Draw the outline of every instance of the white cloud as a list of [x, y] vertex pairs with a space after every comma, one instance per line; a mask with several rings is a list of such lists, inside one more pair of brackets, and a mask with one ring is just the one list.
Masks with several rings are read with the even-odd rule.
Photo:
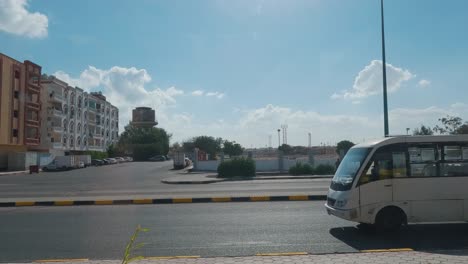
[[403, 134], [403, 132], [406, 127], [413, 129], [422, 125], [426, 125], [432, 127], [439, 123], [438, 118], [444, 117], [448, 115], [453, 116], [459, 116], [464, 120], [468, 121], [468, 105], [461, 103], [455, 103], [446, 108], [433, 106], [428, 107], [424, 108], [397, 108], [389, 111], [389, 121], [390, 127], [392, 134]]
[[193, 96], [200, 96], [204, 95], [204, 91], [200, 90], [196, 90], [191, 93]]
[[[233, 109], [236, 119], [226, 120], [201, 121], [192, 116], [190, 125], [181, 129], [174, 130], [174, 138], [179, 141], [198, 135], [205, 135], [218, 136], [236, 141], [247, 147], [253, 146], [262, 147], [268, 144], [269, 134], [276, 140], [277, 130], [281, 124], [288, 124], [288, 143], [294, 145], [308, 145], [307, 133], [312, 132], [312, 144], [318, 145], [322, 142], [335, 143], [343, 139], [348, 139], [357, 143], [367, 140], [377, 139], [383, 137], [383, 118], [381, 113], [372, 113], [364, 115], [338, 114], [325, 114], [313, 111], [307, 111], [268, 104], [263, 107], [247, 110]], [[390, 134], [405, 134], [408, 126], [411, 130], [423, 124], [432, 127], [438, 123], [438, 118], [448, 115], [458, 116], [468, 121], [468, 105], [458, 103], [447, 107], [440, 107], [432, 106], [424, 108], [399, 108], [391, 110], [389, 114]], [[273, 146], [277, 145], [277, 141], [273, 139]]]
[[205, 95], [208, 97], [215, 97], [219, 99], [222, 99], [225, 95], [226, 94], [222, 93], [215, 91], [217, 92], [207, 92]]
[[46, 15], [36, 12], [32, 13], [27, 10], [27, 0], [0, 0], [0, 30], [13, 34], [33, 38], [42, 38], [47, 36], [48, 30], [48, 18]]
[[429, 80], [422, 79], [418, 82], [418, 86], [422, 88], [428, 87], [431, 83]]
[[[353, 88], [349, 90], [346, 90], [340, 93], [335, 93], [330, 97], [333, 99], [341, 98], [351, 100], [366, 98], [366, 97], [382, 93], [382, 61], [378, 60], [373, 60], [364, 69], [359, 72], [354, 81]], [[387, 63], [387, 89], [389, 93], [394, 92], [400, 89], [403, 83], [416, 76], [409, 71], [401, 68], [399, 68]]]
[[120, 130], [123, 130], [124, 126], [131, 120], [131, 110], [138, 106], [146, 106], [151, 107], [157, 110], [156, 116], [160, 122], [170, 120], [172, 120], [171, 116], [167, 114], [167, 108], [173, 106], [176, 102], [176, 97], [185, 93], [175, 87], [170, 87], [166, 89], [157, 88], [151, 91], [145, 87], [152, 79], [145, 69], [138, 69], [134, 67], [128, 68], [114, 66], [106, 71], [89, 65], [88, 69], [84, 70], [77, 79], [62, 71], [58, 71], [54, 75], [58, 78], [68, 83], [72, 86], [77, 86], [87, 91], [102, 91], [108, 101], [115, 105], [119, 108], [120, 118]]

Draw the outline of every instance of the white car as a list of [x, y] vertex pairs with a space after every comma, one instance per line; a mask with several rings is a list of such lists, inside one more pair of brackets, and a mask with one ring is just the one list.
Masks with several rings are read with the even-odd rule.
[[79, 161], [78, 166], [78, 168], [85, 168], [85, 163], [83, 161]]

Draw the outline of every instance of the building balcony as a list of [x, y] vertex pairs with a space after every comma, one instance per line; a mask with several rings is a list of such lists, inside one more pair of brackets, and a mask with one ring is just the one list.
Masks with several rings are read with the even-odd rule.
[[64, 112], [62, 110], [54, 109], [49, 109], [48, 112], [49, 115], [52, 116], [61, 118], [64, 117]]
[[52, 131], [58, 133], [62, 133], [63, 131], [63, 127], [61, 126], [53, 126], [52, 129]]
[[63, 103], [64, 102], [64, 98], [61, 94], [55, 93], [51, 93], [49, 97], [49, 100], [53, 102]]
[[33, 81], [31, 81], [27, 83], [28, 85], [27, 84], [27, 89], [28, 89], [33, 92], [38, 93], [40, 93], [40, 86], [37, 82]]
[[39, 145], [40, 141], [39, 139], [35, 138], [26, 138], [26, 145]]
[[52, 142], [51, 145], [52, 148], [55, 149], [63, 149], [63, 144], [60, 142]]
[[40, 104], [35, 102], [30, 101], [26, 101], [26, 106], [31, 109], [39, 111], [40, 109]]
[[98, 146], [94, 146], [90, 145], [88, 146], [88, 150], [95, 151], [103, 151], [102, 147]]
[[26, 126], [29, 127], [38, 127], [40, 126], [40, 122], [38, 120], [28, 119], [27, 119], [25, 123]]

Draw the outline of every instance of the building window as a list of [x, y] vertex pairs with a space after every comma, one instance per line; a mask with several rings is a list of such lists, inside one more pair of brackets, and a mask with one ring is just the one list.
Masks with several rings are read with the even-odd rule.
[[15, 79], [19, 79], [20, 77], [20, 73], [17, 69], [16, 71], [15, 69], [14, 74]]
[[18, 129], [13, 129], [12, 134], [13, 132], [13, 137], [18, 137]]
[[19, 98], [19, 91], [14, 91], [14, 98], [17, 99]]
[[67, 143], [67, 138], [65, 135], [63, 138], [63, 144], [66, 145]]
[[13, 116], [14, 118], [18, 118], [19, 115], [18, 110], [14, 110], [13, 112]]

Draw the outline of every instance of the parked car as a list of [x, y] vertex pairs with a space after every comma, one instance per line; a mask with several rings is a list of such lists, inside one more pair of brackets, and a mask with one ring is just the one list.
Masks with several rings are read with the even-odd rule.
[[126, 162], [126, 160], [124, 158], [120, 157], [118, 157], [115, 158], [119, 164], [120, 163]]
[[79, 161], [78, 164], [78, 168], [85, 168], [85, 163], [83, 161]]
[[91, 162], [92, 165], [95, 166], [100, 166], [105, 165], [105, 161], [103, 160], [97, 159], [93, 159]]
[[114, 158], [108, 158], [104, 160], [107, 160], [108, 164], [114, 164], [118, 163], [116, 159]]
[[148, 159], [151, 161], [165, 161], [166, 159], [164, 155], [158, 155], [154, 156]]
[[131, 157], [127, 157], [129, 156], [123, 158], [128, 162], [132, 162], [133, 160], [133, 158]]

